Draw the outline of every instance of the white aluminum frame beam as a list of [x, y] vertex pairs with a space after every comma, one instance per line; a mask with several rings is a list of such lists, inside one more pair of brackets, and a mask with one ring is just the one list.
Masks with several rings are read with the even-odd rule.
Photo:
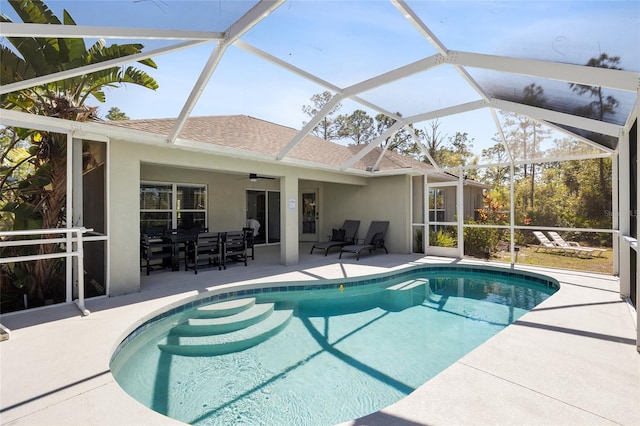
[[166, 136], [152, 133], [144, 131], [140, 131], [97, 122], [81, 122], [62, 119], [54, 117], [44, 116], [17, 111], [4, 109], [0, 109], [0, 125], [60, 133], [66, 134], [70, 131], [74, 132], [75, 137], [103, 141], [109, 138], [159, 145], [166, 145]]
[[386, 139], [386, 138], [391, 137], [396, 134], [405, 123], [398, 121], [395, 123], [374, 140], [367, 144], [368, 145], [353, 156], [348, 160], [341, 165], [341, 170], [345, 170], [351, 167], [358, 161], [368, 154]]
[[203, 69], [177, 119], [168, 141], [170, 143], [174, 142], [180, 133], [193, 109], [198, 101], [212, 75], [219, 63], [227, 48], [243, 35], [285, 2], [286, 0], [261, 0], [243, 16], [232, 24], [226, 32], [224, 38], [217, 45]]
[[276, 160], [281, 160], [299, 143], [317, 126], [320, 122], [344, 97], [340, 94], [335, 94], [322, 108], [294, 137], [276, 156]]
[[426, 38], [431, 45], [440, 53], [445, 61], [453, 65], [456, 70], [482, 98], [488, 101], [489, 100], [489, 96], [468, 72], [464, 68], [453, 63], [449, 59], [451, 52], [435, 35], [430, 29], [405, 2], [404, 0], [391, 0], [391, 2], [403, 15], [410, 23], [416, 27], [422, 36]]
[[549, 127], [557, 131], [565, 134], [569, 136], [574, 139], [578, 140], [596, 149], [609, 153], [615, 152], [615, 149], [613, 149], [593, 141], [578, 134], [547, 121], [541, 121], [544, 125]]
[[221, 32], [183, 30], [168, 30], [118, 27], [91, 26], [71, 25], [60, 25], [25, 23], [0, 23], [0, 34], [6, 37], [31, 37], [54, 38], [87, 38], [110, 39], [148, 39], [171, 40], [190, 40], [213, 41], [221, 40], [225, 34]]
[[[237, 40], [234, 44], [234, 46], [246, 51], [288, 71], [322, 87], [336, 93], [343, 93], [344, 89], [335, 85], [291, 64], [241, 40]], [[352, 94], [350, 99], [368, 108], [384, 114], [396, 120], [403, 119], [395, 113], [390, 112], [379, 106]]]
[[127, 63], [134, 62], [161, 55], [193, 47], [202, 44], [210, 42], [208, 41], [190, 41], [149, 51], [97, 63], [77, 68], [47, 75], [0, 86], [0, 94], [4, 94], [62, 80], [87, 74], [122, 65]]
[[[395, 69], [358, 83], [338, 91], [339, 95], [334, 96], [331, 101], [331, 108], [323, 107], [316, 115], [289, 143], [285, 148], [280, 151], [276, 158], [281, 161], [297, 144], [301, 142], [338, 102], [344, 98], [354, 98], [357, 94], [368, 91], [381, 86], [424, 71], [431, 68], [442, 64], [440, 55], [433, 55], [407, 65]], [[396, 119], [396, 123], [404, 124], [395, 114], [388, 115]], [[367, 102], [368, 106], [373, 106]]]
[[320, 78], [315, 75], [310, 73], [274, 56], [254, 46], [239, 39], [234, 42], [234, 46], [263, 59], [292, 73], [308, 80], [323, 87], [331, 90], [335, 92], [340, 92], [342, 89]]
[[441, 117], [463, 113], [481, 109], [489, 106], [488, 102], [484, 100], [478, 100], [454, 106], [428, 112], [407, 117], [404, 118], [404, 121], [412, 123], [417, 123], [419, 122], [433, 120]]
[[445, 57], [448, 56], [449, 51], [437, 37], [424, 23], [406, 3], [404, 0], [391, 0], [392, 5], [398, 9], [402, 14], [429, 42], [439, 53]]
[[[611, 158], [615, 153], [603, 153], [588, 154], [547, 157], [532, 158], [524, 160], [514, 160], [513, 165], [541, 164], [552, 163], [570, 160], [587, 160], [603, 158]], [[479, 169], [491, 167], [505, 167], [510, 165], [511, 161], [507, 161], [500, 163], [484, 163], [472, 164], [463, 166], [464, 169]], [[459, 168], [457, 165], [453, 167], [443, 167], [438, 171], [441, 172], [457, 173]]]
[[347, 98], [399, 80], [425, 71], [442, 64], [442, 55], [433, 55], [397, 68], [385, 73], [376, 76], [345, 88], [342, 92]]
[[510, 164], [513, 164], [513, 157], [508, 145], [503, 131], [502, 126], [499, 120], [496, 112], [494, 108], [489, 108], [495, 125], [500, 138], [501, 143], [508, 157]]
[[603, 134], [616, 137], [620, 136], [624, 130], [622, 126], [604, 122], [592, 119], [532, 106], [521, 104], [514, 102], [496, 99], [492, 99], [491, 103], [492, 107], [528, 116], [536, 120], [549, 121]]
[[591, 86], [599, 86], [619, 90], [636, 92], [640, 85], [640, 73], [627, 71], [554, 62], [538, 60], [533, 60], [474, 53], [458, 51], [450, 51], [446, 59], [448, 63], [458, 65], [529, 76]]

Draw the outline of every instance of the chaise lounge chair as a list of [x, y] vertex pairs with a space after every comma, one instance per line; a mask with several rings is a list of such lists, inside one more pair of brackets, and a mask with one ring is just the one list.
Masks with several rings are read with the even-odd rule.
[[389, 225], [389, 221], [372, 221], [369, 227], [369, 229], [363, 241], [363, 244], [346, 245], [341, 248], [339, 259], [341, 259], [343, 252], [356, 253], [356, 260], [359, 260], [360, 253], [364, 250], [369, 250], [370, 253], [377, 249], [384, 249], [387, 254], [389, 254], [384, 242], [385, 235]]
[[350, 244], [354, 244], [356, 241], [356, 235], [361, 221], [350, 220], [346, 220], [339, 230], [334, 229], [329, 241], [315, 243], [311, 249], [310, 254], [312, 254], [314, 249], [320, 249], [324, 250], [324, 255], [327, 256], [329, 249], [336, 247], [343, 247]]
[[595, 257], [600, 257], [606, 251], [605, 249], [588, 247], [582, 246], [577, 242], [573, 241], [565, 241], [557, 232], [553, 231], [548, 231], [547, 233], [551, 238], [556, 246], [565, 250], [565, 252], [571, 253], [572, 252], [579, 256], [580, 254], [591, 257], [596, 253]]
[[539, 243], [538, 247], [536, 248], [535, 252], [537, 252], [541, 249], [545, 250], [549, 252], [554, 252], [558, 251], [558, 247], [550, 240], [548, 238], [543, 232], [539, 231], [533, 231], [534, 236], [535, 236]]

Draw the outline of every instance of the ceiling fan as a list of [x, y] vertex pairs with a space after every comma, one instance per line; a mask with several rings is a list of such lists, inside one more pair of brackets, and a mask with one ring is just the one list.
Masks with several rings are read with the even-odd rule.
[[[250, 173], [248, 178], [251, 182], [255, 182], [259, 179], [273, 180], [277, 178], [272, 177], [262, 176], [260, 176], [255, 173]], [[245, 179], [247, 178], [243, 178], [241, 179]]]

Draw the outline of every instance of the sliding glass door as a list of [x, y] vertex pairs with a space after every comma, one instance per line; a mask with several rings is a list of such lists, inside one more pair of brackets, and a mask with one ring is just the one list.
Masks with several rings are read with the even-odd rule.
[[246, 197], [247, 201], [246, 212], [247, 225], [253, 225], [254, 231], [254, 240], [255, 244], [271, 244], [280, 242], [280, 192], [276, 191], [254, 190], [247, 190]]

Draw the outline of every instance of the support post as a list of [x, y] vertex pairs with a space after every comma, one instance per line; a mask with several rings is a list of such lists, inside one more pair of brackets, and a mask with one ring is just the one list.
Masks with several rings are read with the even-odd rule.
[[281, 257], [281, 264], [288, 266], [297, 264], [299, 260], [299, 233], [298, 224], [299, 220], [298, 213], [298, 180], [297, 176], [288, 175], [280, 179], [281, 195], [281, 228], [282, 230], [280, 251]]

